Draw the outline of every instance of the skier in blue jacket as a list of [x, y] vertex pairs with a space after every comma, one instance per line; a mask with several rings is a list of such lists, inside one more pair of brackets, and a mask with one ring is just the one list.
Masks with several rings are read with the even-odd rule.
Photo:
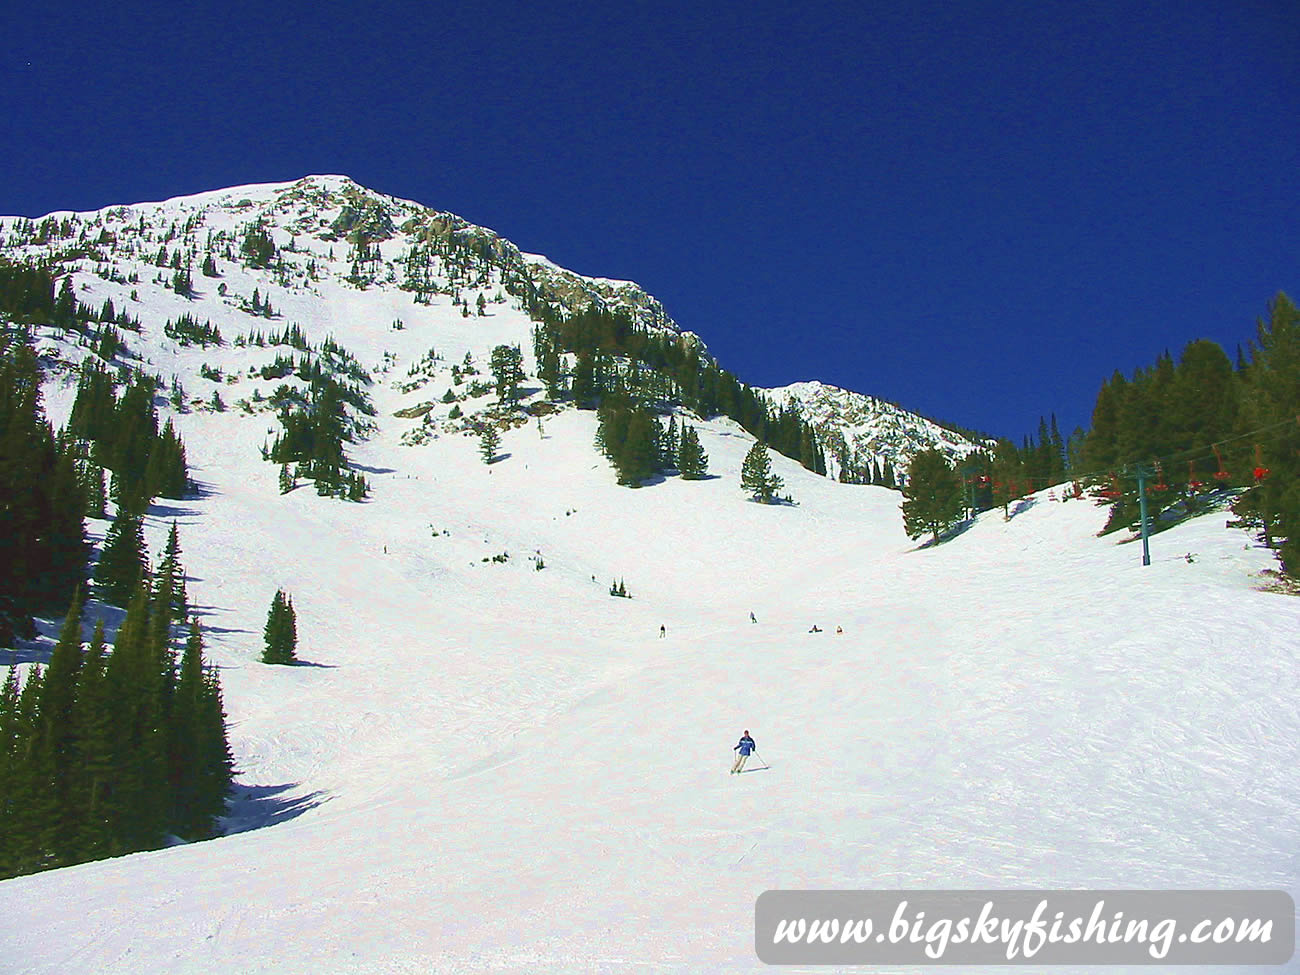
[[737, 745], [732, 749], [738, 752], [735, 762], [731, 771], [733, 774], [740, 773], [743, 769], [749, 755], [756, 749], [756, 745], [748, 730], [745, 730]]

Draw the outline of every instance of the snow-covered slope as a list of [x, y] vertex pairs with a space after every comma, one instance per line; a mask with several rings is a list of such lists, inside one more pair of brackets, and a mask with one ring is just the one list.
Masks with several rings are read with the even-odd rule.
[[[746, 439], [723, 423], [702, 431], [717, 480], [620, 489], [590, 448], [591, 417], [571, 412], [506, 438], [507, 460], [489, 468], [458, 438], [409, 449], [382, 437], [359, 453], [374, 475], [374, 500], [363, 506], [324, 501], [302, 491], [280, 498], [268, 471], [202, 430], [213, 415], [187, 426], [206, 494], [151, 518], [154, 539], [177, 517], [214, 659], [220, 666], [242, 776], [234, 826], [264, 826], [223, 839], [0, 883], [0, 952], [18, 972], [728, 972], [761, 970], [752, 950], [753, 901], [765, 888], [1206, 887], [1298, 889], [1300, 723], [1294, 707], [1298, 602], [1252, 588], [1268, 557], [1214, 515], [1157, 537], [1154, 565], [1142, 569], [1135, 546], [1094, 537], [1103, 513], [1084, 502], [1034, 502], [1006, 524], [993, 512], [943, 548], [916, 551], [901, 534], [892, 493], [837, 484], [776, 460], [800, 505], [768, 508], [747, 502], [735, 486]], [[294, 595], [307, 668], [270, 668], [257, 663], [260, 626], [275, 586]], [[770, 769], [728, 777], [731, 744], [748, 727]], [[633, 599], [611, 599], [605, 591], [612, 577], [625, 578]]]
[[[391, 973], [754, 972], [754, 898], [769, 888], [1280, 888], [1300, 897], [1300, 721], [1295, 706], [1300, 601], [1257, 589], [1271, 556], [1214, 513], [1155, 537], [1146, 569], [1134, 545], [1096, 535], [1105, 513], [1085, 501], [1025, 500], [1007, 521], [992, 511], [944, 546], [920, 549], [903, 536], [896, 493], [815, 476], [780, 456], [772, 459], [796, 505], [755, 505], [738, 488], [740, 465], [753, 439], [728, 420], [696, 421], [713, 477], [623, 489], [594, 445], [595, 416], [568, 409], [504, 432], [500, 460], [489, 467], [449, 414], [487, 403], [453, 381], [450, 365], [526, 336], [529, 320], [514, 298], [492, 304], [503, 268], [438, 264], [438, 287], [488, 295], [486, 314], [465, 316], [442, 289], [425, 305], [397, 287], [348, 283], [347, 244], [320, 239], [318, 216], [280, 191], [274, 219], [252, 187], [202, 215], [194, 240], [263, 212], [281, 246], [301, 219], [286, 285], [224, 256], [193, 302], [151, 283], [150, 253], [98, 276], [93, 257], [76, 281], [83, 302], [124, 301], [143, 327], [124, 334], [140, 365], [181, 380], [188, 409], [174, 414], [201, 492], [153, 507], [146, 526], [154, 553], [176, 520], [210, 658], [219, 667], [240, 776], [225, 838], [0, 882], [0, 969], [33, 973]], [[258, 453], [276, 423], [258, 404], [274, 384], [252, 373], [277, 352], [233, 339], [294, 322], [316, 343], [332, 333], [373, 374], [374, 434], [348, 451], [373, 488], [364, 505], [278, 490], [277, 469]], [[266, 610], [277, 587], [294, 598], [304, 667], [268, 667], [259, 662]], [[219, 323], [226, 346], [180, 347], [160, 325], [184, 310]], [[731, 745], [748, 728], [767, 767], [730, 777]], [[266, 322], [224, 300], [256, 289], [283, 317]], [[73, 395], [67, 375], [47, 386], [47, 409], [61, 423]], [[184, 219], [134, 207], [115, 232], [143, 218], [153, 235]], [[41, 330], [48, 358], [89, 355]], [[409, 243], [380, 242], [386, 261]], [[620, 578], [633, 598], [609, 597]], [[205, 407], [218, 390], [231, 408]]]

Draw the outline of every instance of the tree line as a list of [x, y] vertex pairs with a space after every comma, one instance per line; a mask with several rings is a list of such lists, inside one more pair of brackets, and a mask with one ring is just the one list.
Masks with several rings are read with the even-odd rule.
[[[1241, 526], [1255, 531], [1267, 546], [1275, 550], [1285, 572], [1300, 576], [1300, 312], [1288, 296], [1279, 292], [1256, 325], [1254, 338], [1237, 349], [1235, 362], [1212, 340], [1189, 341], [1177, 358], [1163, 353], [1153, 365], [1135, 370], [1129, 377], [1117, 370], [1100, 388], [1087, 430], [1080, 429], [1064, 442], [1054, 422], [1040, 422], [1038, 440], [1026, 437], [1020, 448], [1005, 439], [992, 451], [973, 454], [956, 466], [923, 454], [914, 459], [904, 491], [904, 521], [911, 538], [929, 532], [936, 538], [963, 518], [965, 511], [998, 507], [1050, 485], [1073, 481], [1068, 490], [1081, 494], [1086, 490], [1111, 509], [1105, 531], [1136, 526], [1143, 499], [1153, 522], [1166, 511], [1194, 515], [1225, 490], [1235, 493], [1232, 508]], [[1139, 497], [1139, 469], [1145, 494]]]
[[595, 409], [604, 397], [612, 395], [632, 401], [640, 408], [662, 413], [670, 405], [681, 405], [706, 418], [723, 415], [734, 420], [755, 437], [816, 473], [826, 474], [825, 458], [815, 431], [793, 407], [774, 408], [761, 394], [738, 380], [703, 351], [694, 337], [650, 330], [634, 322], [628, 314], [592, 305], [566, 316], [545, 303], [533, 310], [540, 323], [534, 330], [534, 350], [540, 378], [551, 400], [571, 399], [581, 409]]
[[178, 655], [172, 634], [187, 612], [183, 590], [184, 571], [175, 556], [164, 559], [153, 581], [140, 578], [109, 654], [102, 620], [97, 621], [88, 646], [82, 642], [82, 596], [78, 589], [46, 667], [34, 666], [22, 682], [13, 666], [0, 690], [0, 878], [162, 846], [168, 834], [196, 840], [212, 835], [234, 775], [219, 682], [215, 670], [204, 665], [202, 639], [197, 620], [191, 620], [183, 648]]

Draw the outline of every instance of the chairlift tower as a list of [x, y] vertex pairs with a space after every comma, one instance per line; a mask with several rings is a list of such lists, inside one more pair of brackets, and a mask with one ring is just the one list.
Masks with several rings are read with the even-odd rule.
[[1143, 555], [1142, 560], [1143, 566], [1150, 566], [1149, 541], [1149, 524], [1146, 495], [1146, 479], [1154, 476], [1155, 472], [1146, 465], [1140, 464], [1133, 467], [1132, 474], [1137, 480], [1140, 515], [1141, 534]]

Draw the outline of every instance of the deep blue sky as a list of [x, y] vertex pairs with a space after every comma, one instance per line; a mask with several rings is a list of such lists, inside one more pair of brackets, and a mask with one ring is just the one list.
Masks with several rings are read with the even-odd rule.
[[1206, 336], [1236, 353], [1278, 289], [1300, 298], [1300, 7], [1293, 0], [1028, 2], [574, 3], [89, 3], [72, 0], [41, 9], [9, 3], [0, 14], [1, 213], [30, 215], [150, 200], [237, 184], [341, 172], [374, 189], [456, 212], [580, 273], [637, 280], [744, 381], [763, 387], [812, 378], [881, 396], [927, 414], [1017, 439], [1055, 410], [1064, 432], [1087, 422], [1100, 382]]

